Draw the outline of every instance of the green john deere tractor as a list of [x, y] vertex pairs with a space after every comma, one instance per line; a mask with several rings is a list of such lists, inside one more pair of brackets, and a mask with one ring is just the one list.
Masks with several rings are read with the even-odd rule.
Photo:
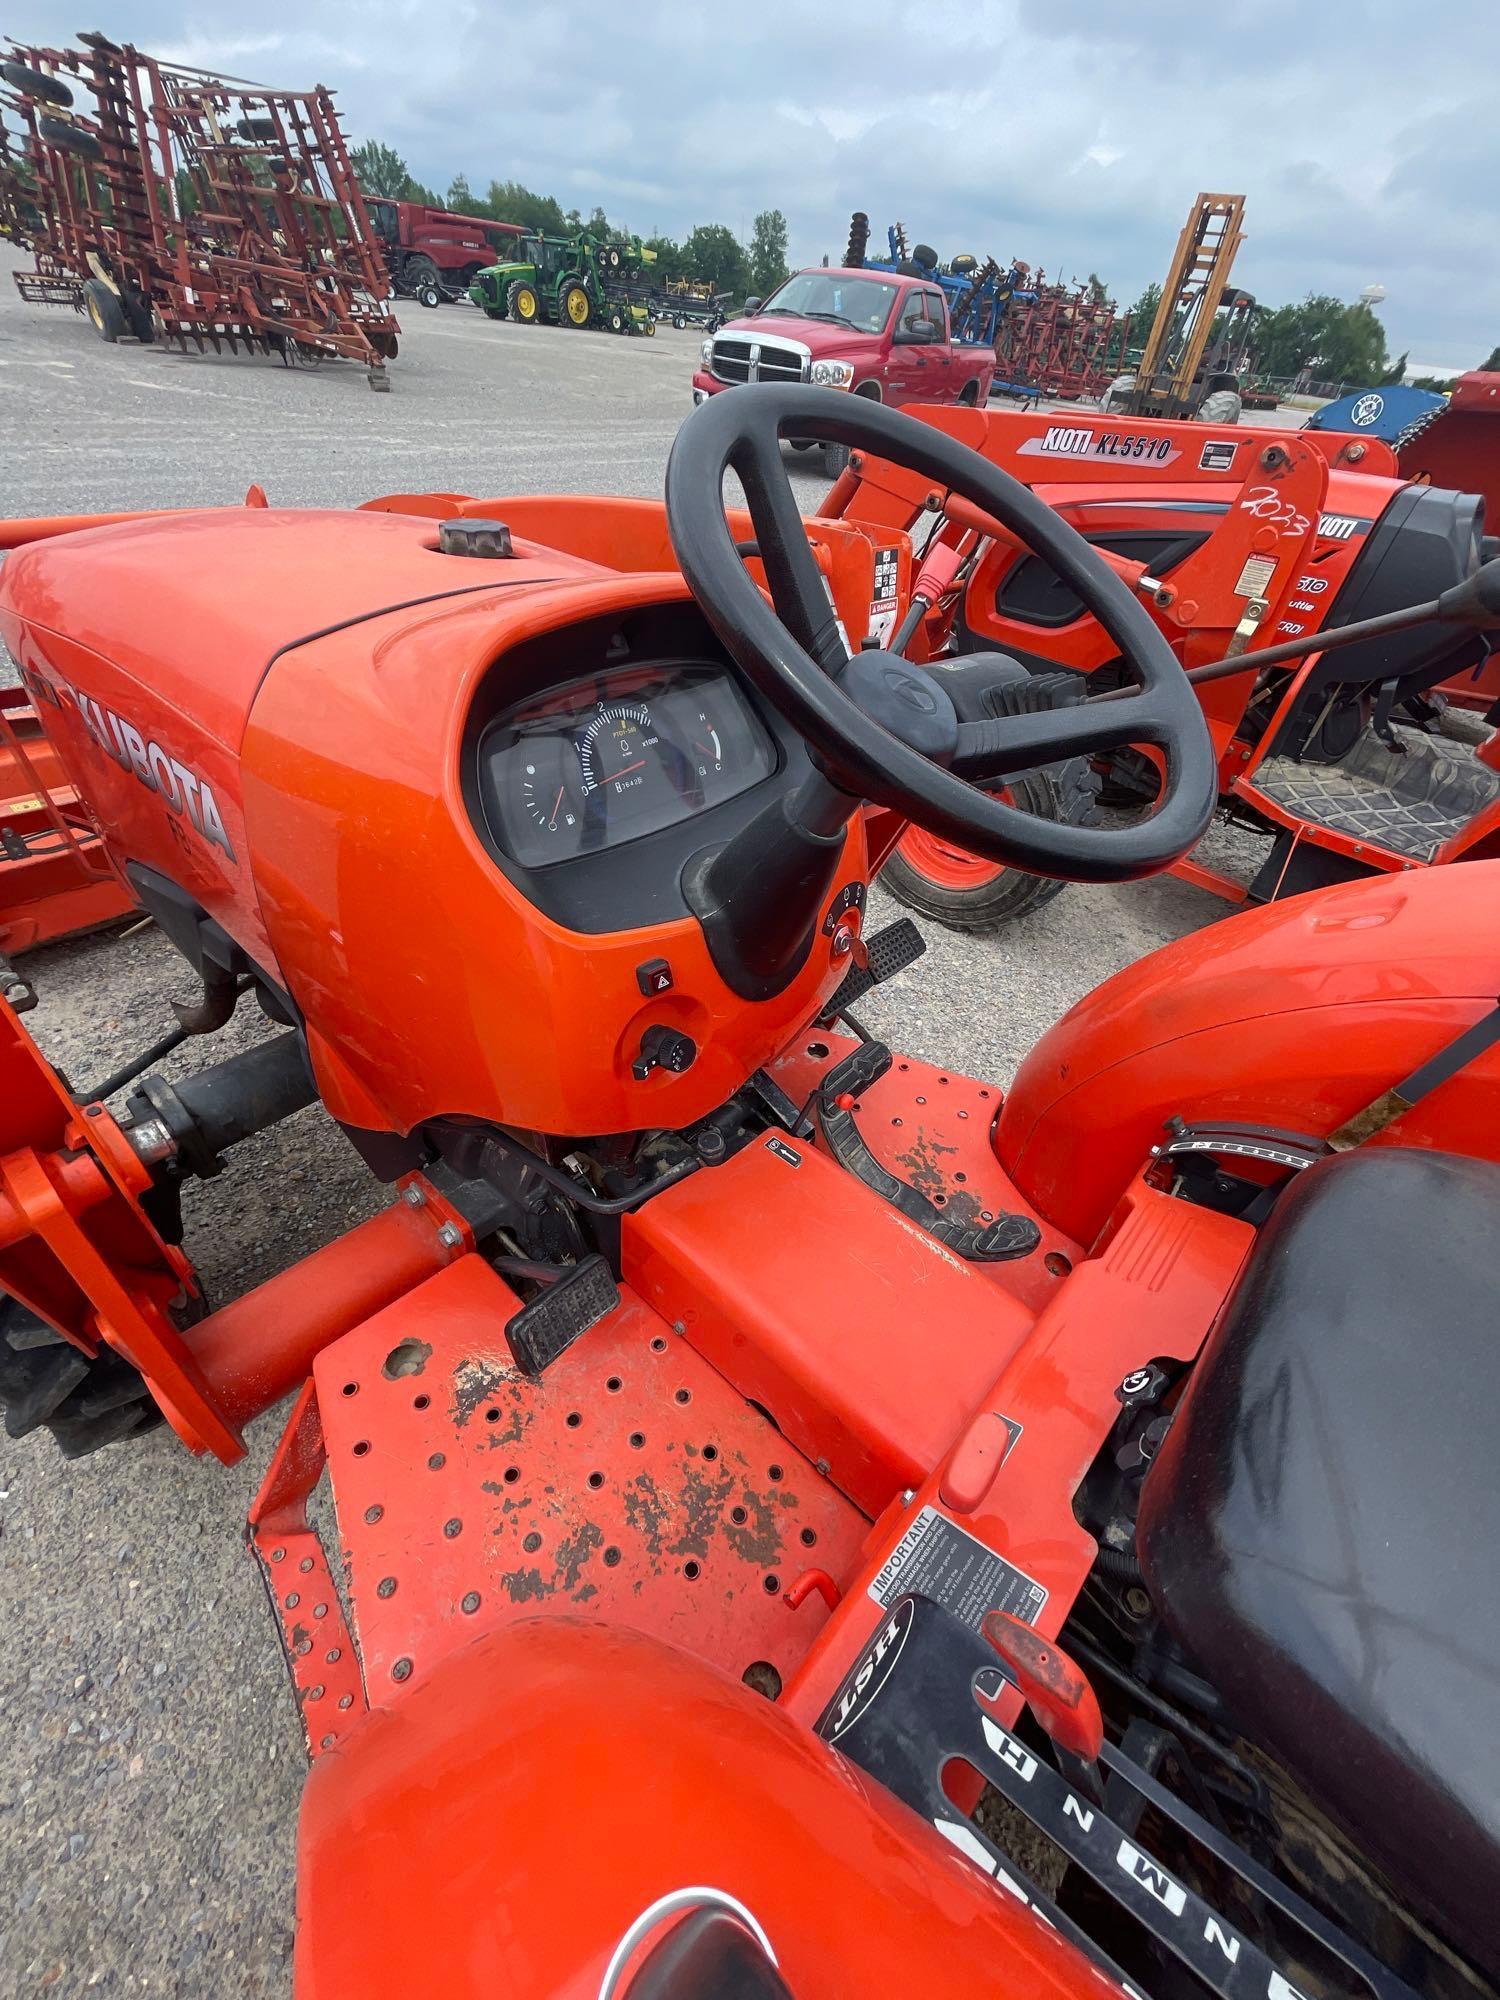
[[547, 323], [576, 328], [598, 325], [622, 332], [655, 331], [649, 312], [631, 304], [624, 294], [625, 279], [655, 257], [635, 239], [625, 243], [584, 231], [568, 239], [533, 233], [520, 240], [518, 260], [500, 263], [478, 272], [470, 287], [470, 297], [493, 319], [510, 319], [522, 324]]

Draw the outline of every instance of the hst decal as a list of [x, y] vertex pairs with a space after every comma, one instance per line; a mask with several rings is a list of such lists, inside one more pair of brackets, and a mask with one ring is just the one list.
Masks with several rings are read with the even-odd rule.
[[155, 740], [146, 738], [132, 722], [106, 707], [91, 694], [59, 678], [47, 678], [23, 668], [22, 677], [31, 695], [55, 707], [72, 706], [91, 741], [124, 771], [134, 776], [147, 789], [157, 794], [175, 815], [187, 818], [195, 831], [233, 861], [236, 857], [210, 784]]

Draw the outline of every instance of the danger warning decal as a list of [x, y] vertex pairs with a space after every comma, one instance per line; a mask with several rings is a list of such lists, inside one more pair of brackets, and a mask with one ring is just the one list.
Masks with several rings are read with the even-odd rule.
[[1182, 455], [1170, 437], [1109, 431], [1097, 432], [1086, 426], [1053, 425], [1040, 436], [1025, 440], [1018, 448], [1019, 455], [1036, 455], [1077, 459], [1128, 461], [1161, 465], [1173, 462]]
[[978, 1633], [986, 1614], [994, 1609], [1033, 1624], [1047, 1600], [1046, 1590], [932, 1506], [922, 1508], [869, 1586], [869, 1595], [885, 1609], [903, 1594], [915, 1593], [932, 1600]]
[[898, 601], [899, 550], [895, 546], [876, 549], [874, 563], [874, 578], [869, 628], [869, 632], [883, 644], [895, 627]]

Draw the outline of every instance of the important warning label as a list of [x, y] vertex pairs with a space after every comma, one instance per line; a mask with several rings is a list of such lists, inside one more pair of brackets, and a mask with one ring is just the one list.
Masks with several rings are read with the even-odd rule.
[[1244, 598], [1263, 598], [1275, 571], [1276, 565], [1274, 557], [1251, 555], [1246, 559], [1234, 588], [1235, 595]]
[[996, 1609], [1033, 1624], [1046, 1601], [1047, 1591], [933, 1507], [924, 1507], [908, 1528], [870, 1585], [869, 1595], [885, 1609], [904, 1593], [915, 1592], [936, 1602], [978, 1633], [986, 1613]]

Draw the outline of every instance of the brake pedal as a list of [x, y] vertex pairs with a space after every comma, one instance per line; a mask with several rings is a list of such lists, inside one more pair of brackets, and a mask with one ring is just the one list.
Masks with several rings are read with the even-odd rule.
[[568, 1276], [549, 1285], [509, 1320], [504, 1331], [517, 1367], [528, 1377], [536, 1378], [574, 1342], [618, 1307], [621, 1295], [605, 1258], [596, 1255], [584, 1259]]
[[902, 917], [865, 939], [866, 963], [852, 967], [833, 997], [822, 1019], [829, 1023], [861, 1000], [872, 988], [905, 969], [926, 951], [925, 941], [911, 917]]

